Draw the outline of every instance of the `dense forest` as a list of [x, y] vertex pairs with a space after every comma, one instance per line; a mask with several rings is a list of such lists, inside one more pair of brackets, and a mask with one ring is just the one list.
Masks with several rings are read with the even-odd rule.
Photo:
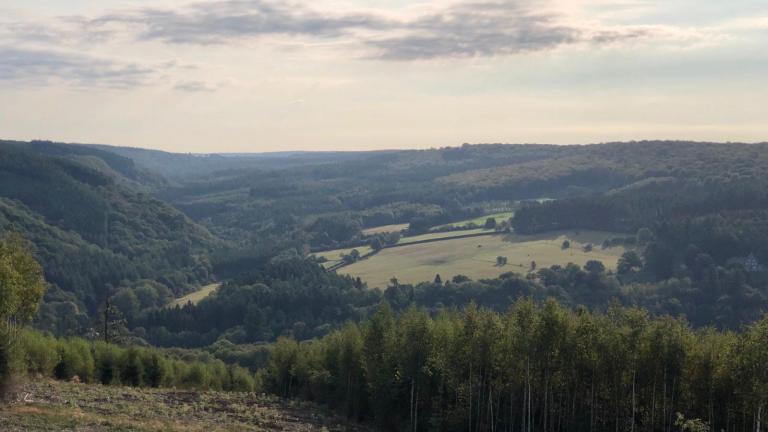
[[472, 305], [462, 312], [444, 311], [435, 317], [414, 308], [395, 315], [386, 302], [372, 318], [359, 325], [350, 324], [317, 341], [301, 343], [285, 338], [276, 343], [266, 370], [265, 385], [278, 394], [323, 401], [356, 418], [373, 420], [387, 430], [493, 431], [498, 430], [544, 431], [637, 430], [658, 431], [763, 430], [768, 380], [768, 317], [737, 334], [709, 329], [693, 330], [685, 320], [668, 317], [650, 318], [644, 310], [612, 307], [605, 313], [592, 313], [585, 309], [567, 310], [551, 300], [538, 307], [531, 300], [520, 300], [503, 315]]
[[[367, 244], [362, 228], [393, 223], [407, 223], [415, 234], [436, 225], [483, 214], [487, 209], [522, 201], [511, 224], [518, 233], [535, 233], [569, 229], [596, 229], [634, 236], [640, 231], [651, 232], [627, 274], [603, 274], [601, 285], [609, 288], [588, 291], [594, 280], [583, 282], [575, 269], [541, 269], [525, 282], [521, 294], [549, 292], [565, 304], [603, 307], [612, 298], [650, 308], [655, 313], [685, 314], [694, 324], [735, 328], [759, 317], [766, 304], [766, 275], [761, 263], [768, 261], [765, 237], [768, 203], [764, 173], [768, 164], [768, 145], [716, 144], [676, 142], [617, 143], [591, 146], [473, 145], [433, 150], [343, 153], [280, 153], [264, 155], [185, 155], [138, 149], [39, 142], [3, 142], [0, 146], [0, 222], [3, 231], [17, 231], [30, 240], [51, 284], [36, 325], [59, 334], [85, 334], [111, 297], [141, 337], [157, 341], [190, 340], [189, 345], [208, 344], [233, 328], [232, 339], [242, 338], [246, 315], [241, 310], [219, 324], [205, 318], [198, 327], [177, 325], [180, 316], [214, 316], [214, 312], [167, 312], [161, 308], [169, 300], [217, 278], [228, 281], [220, 296], [208, 303], [224, 302], [255, 285], [279, 297], [288, 295], [283, 286], [297, 286], [293, 305], [334, 303], [340, 312], [306, 312], [308, 305], [286, 314], [279, 300], [263, 300], [255, 307], [265, 328], [243, 338], [271, 340], [296, 326], [309, 338], [323, 333], [323, 324], [361, 318], [380, 294], [358, 295], [361, 283], [318, 273], [310, 262], [300, 264], [302, 277], [270, 275], [275, 257], [303, 255], [309, 250]], [[191, 339], [160, 336], [170, 328], [197, 333]], [[317, 285], [334, 292], [333, 302], [318, 300]], [[434, 304], [466, 305], [471, 295], [459, 302], [448, 298], [435, 300]], [[503, 285], [504, 281], [472, 281], [472, 286]], [[524, 201], [536, 197], [557, 198], [546, 202]]]
[[[349, 415], [395, 430], [708, 430], [749, 430], [764, 417], [766, 332], [768, 300], [768, 145], [661, 142], [614, 143], [586, 146], [508, 145], [495, 144], [408, 151], [210, 155], [174, 154], [151, 150], [42, 142], [1, 141], [0, 146], [0, 236], [28, 251], [38, 263], [47, 288], [31, 324], [42, 334], [27, 332], [18, 350], [29, 373], [92, 382], [230, 389], [255, 389], [264, 375], [267, 390], [325, 402]], [[518, 235], [590, 230], [612, 233], [598, 248], [626, 247], [614, 269], [597, 260], [536, 267], [476, 281], [455, 272], [415, 283], [401, 283], [395, 276], [383, 290], [369, 288], [364, 280], [332, 272], [312, 252], [370, 246], [375, 252], [405, 235], [421, 234], [445, 224], [501, 212], [515, 213], [506, 227]], [[213, 281], [222, 283], [217, 292], [197, 302], [170, 307], [169, 302]], [[365, 229], [394, 223], [408, 228], [390, 235], [365, 233]], [[184, 364], [183, 355], [202, 355], [203, 361]]]
[[696, 264], [688, 274], [659, 281], [653, 264], [654, 242], [645, 249], [645, 259], [632, 250], [621, 258], [617, 273], [608, 272], [600, 261], [590, 261], [583, 268], [574, 264], [541, 268], [524, 276], [509, 272], [496, 279], [472, 280], [459, 274], [444, 280], [405, 285], [394, 280], [383, 291], [367, 289], [361, 281], [327, 271], [318, 265], [295, 256], [284, 256], [263, 265], [260, 271], [244, 275], [225, 284], [215, 296], [208, 297], [195, 305], [190, 304], [130, 316], [129, 324], [151, 343], [162, 346], [205, 347], [221, 337], [237, 344], [273, 340], [279, 336], [289, 336], [302, 341], [321, 336], [349, 321], [357, 321], [369, 315], [380, 301], [385, 300], [398, 312], [414, 304], [435, 314], [444, 308], [463, 308], [473, 303], [502, 313], [520, 298], [533, 298], [540, 302], [550, 298], [573, 308], [583, 305], [606, 311], [614, 302], [641, 307], [657, 315], [687, 316], [694, 325], [736, 329], [763, 317], [768, 301], [764, 273], [748, 270], [738, 262], [723, 268], [701, 252], [692, 258]]
[[[129, 160], [109, 153], [78, 146], [60, 146], [44, 143], [25, 145], [14, 143], [0, 143], [0, 228], [4, 232], [17, 232], [33, 244], [36, 256], [44, 267], [46, 279], [55, 286], [50, 290], [38, 319], [39, 326], [61, 334], [77, 334], [87, 328], [90, 319], [104, 303], [106, 298], [123, 288], [133, 288], [138, 285], [160, 287], [155, 296], [174, 297], [212, 279], [209, 255], [222, 243], [204, 228], [196, 224], [176, 209], [152, 197], [145, 188], [162, 182], [155, 175], [145, 174]], [[153, 285], [142, 281], [157, 281]]]

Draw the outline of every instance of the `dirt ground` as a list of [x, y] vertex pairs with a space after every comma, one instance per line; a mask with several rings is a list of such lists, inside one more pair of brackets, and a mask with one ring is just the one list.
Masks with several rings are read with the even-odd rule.
[[142, 389], [57, 382], [52, 380], [32, 380], [19, 385], [11, 402], [0, 407], [0, 431], [75, 431], [80, 432], [103, 431], [288, 431], [338, 431], [361, 432], [370, 430], [329, 414], [320, 408], [304, 403], [285, 401], [274, 397], [250, 393], [202, 392], [162, 389]]

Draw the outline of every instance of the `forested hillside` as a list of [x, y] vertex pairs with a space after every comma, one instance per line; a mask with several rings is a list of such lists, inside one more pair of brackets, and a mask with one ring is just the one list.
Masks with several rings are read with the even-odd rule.
[[103, 304], [107, 296], [131, 289], [143, 279], [152, 280], [163, 286], [155, 295], [168, 297], [185, 292], [212, 277], [209, 254], [221, 243], [204, 228], [197, 225], [177, 210], [146, 193], [144, 189], [163, 184], [161, 177], [138, 170], [131, 160], [108, 153], [76, 146], [66, 146], [47, 143], [1, 143], [0, 148], [0, 228], [3, 232], [16, 231], [34, 244], [35, 254], [44, 267], [47, 280], [55, 286], [49, 292], [38, 320], [40, 326], [61, 333], [81, 333], [88, 328], [90, 319]]
[[[94, 380], [111, 358], [117, 358], [113, 373], [124, 374], [134, 350], [108, 352], [111, 344], [155, 345], [167, 351], [142, 350], [151, 371], [153, 353], [179, 357], [203, 355], [262, 372], [256, 375], [273, 393], [323, 401], [342, 413], [393, 430], [648, 430], [707, 427], [736, 431], [754, 423], [764, 404], [765, 320], [768, 297], [768, 145], [644, 142], [587, 146], [479, 145], [412, 151], [238, 155], [184, 155], [137, 149], [35, 142], [1, 142], [0, 147], [0, 231], [17, 232], [30, 244], [50, 286], [33, 324], [40, 330], [104, 340], [104, 345], [32, 336], [34, 350], [49, 359], [44, 373], [70, 378], [50, 368], [85, 357], [86, 380]], [[416, 283], [401, 282], [397, 267], [382, 290], [372, 289], [363, 278], [345, 275], [343, 266], [394, 254], [422, 266]], [[482, 266], [492, 278], [474, 280], [453, 268], [441, 249], [461, 246], [470, 266]], [[171, 301], [209, 282], [221, 282], [196, 304], [170, 306]], [[500, 255], [514, 244], [517, 262]], [[228, 370], [213, 362], [223, 384]], [[173, 379], [185, 386], [186, 368]], [[448, 243], [454, 232], [465, 240]], [[413, 248], [426, 240], [433, 248]], [[550, 254], [537, 263], [534, 253]], [[102, 366], [88, 366], [89, 355]], [[449, 273], [431, 272], [439, 265]]]
[[[137, 149], [35, 142], [3, 142], [0, 155], [0, 221], [5, 229], [17, 229], [35, 244], [47, 276], [56, 288], [50, 291], [37, 324], [58, 331], [82, 332], [110, 293], [131, 324], [146, 329], [151, 340], [196, 345], [212, 342], [223, 332], [250, 322], [239, 311], [212, 328], [168, 325], [167, 330], [196, 332], [190, 339], [159, 337], [168, 321], [179, 321], [158, 310], [164, 302], [218, 276], [242, 287], [259, 283], [284, 296], [287, 289], [273, 287], [278, 279], [244, 281], [240, 274], [271, 271], [270, 260], [287, 251], [301, 255], [309, 250], [367, 244], [362, 228], [397, 223], [408, 223], [412, 232], [470, 217], [512, 201], [543, 197], [557, 200], [521, 205], [512, 224], [519, 234], [574, 229], [594, 229], [635, 235], [641, 227], [649, 231], [652, 239], [640, 249], [639, 263], [631, 274], [607, 276], [617, 288], [584, 298], [546, 276], [527, 281], [540, 287], [520, 291], [542, 293], [541, 286], [554, 286], [563, 293], [555, 296], [569, 304], [605, 305], [612, 297], [641, 304], [661, 313], [685, 313], [697, 324], [735, 325], [758, 317], [766, 305], [765, 273], [733, 266], [753, 258], [757, 270], [768, 258], [764, 228], [768, 203], [764, 173], [768, 167], [768, 145], [661, 142], [620, 143], [590, 146], [498, 145], [465, 145], [459, 148], [363, 153], [286, 153], [255, 155], [184, 155]], [[295, 311], [296, 317], [279, 317], [283, 306], [260, 300], [261, 319], [265, 328], [237, 338], [252, 341], [295, 332], [305, 338], [321, 334], [326, 315]], [[339, 323], [361, 315], [342, 311], [330, 321]], [[356, 299], [339, 303], [367, 307], [376, 302], [370, 299], [361, 305]], [[227, 287], [219, 295], [222, 300], [236, 290]], [[343, 287], [347, 282], [325, 282], [323, 286]], [[305, 275], [318, 275], [303, 263]], [[318, 301], [309, 289], [306, 302]]]
[[[614, 297], [627, 304], [641, 304], [658, 313], [685, 313], [696, 325], [711, 324], [733, 327], [760, 316], [768, 297], [762, 262], [768, 262], [766, 231], [768, 145], [644, 142], [581, 146], [512, 145], [467, 145], [457, 148], [362, 153], [285, 153], [254, 155], [186, 155], [139, 149], [35, 142], [4, 142], [0, 156], [0, 221], [5, 229], [17, 229], [35, 244], [49, 280], [53, 285], [37, 323], [42, 327], [60, 331], [83, 332], [109, 293], [131, 326], [143, 329], [145, 337], [159, 344], [206, 345], [226, 333], [234, 340], [257, 341], [292, 333], [301, 338], [322, 335], [330, 326], [365, 315], [341, 310], [332, 316], [299, 306], [287, 313], [283, 303], [260, 299], [250, 315], [232, 309], [227, 318], [213, 325], [215, 313], [192, 310], [176, 312], [161, 311], [164, 302], [216, 277], [231, 280], [226, 286], [244, 287], [260, 284], [279, 298], [296, 287], [306, 303], [320, 302], [312, 286], [330, 287], [347, 297], [365, 285], [360, 281], [325, 280], [309, 263], [300, 264], [303, 277], [252, 277], [273, 271], [272, 259], [280, 254], [303, 255], [309, 250], [365, 245], [373, 241], [361, 233], [367, 227], [405, 222], [414, 234], [445, 223], [472, 218], [517, 201], [513, 227], [519, 234], [575, 229], [603, 230], [633, 237], [643, 228], [648, 234], [629, 269], [620, 275], [605, 274], [607, 293], [573, 291], [575, 272], [563, 269], [537, 269], [525, 284], [533, 284], [512, 296], [548, 292], [567, 304], [603, 307]], [[334, 303], [364, 310], [377, 302], [373, 297], [361, 302], [353, 297]], [[241, 288], [227, 288], [206, 304], [227, 299]], [[459, 302], [443, 299], [436, 303], [464, 306], [472, 296]], [[542, 203], [519, 201], [543, 197], [556, 199]], [[182, 331], [190, 337], [160, 335]], [[258, 314], [261, 328], [251, 323]]]
[[398, 316], [385, 305], [369, 320], [360, 325], [351, 324], [318, 341], [300, 344], [286, 338], [277, 342], [266, 370], [265, 384], [277, 394], [325, 402], [352, 417], [373, 421], [387, 430], [491, 431], [495, 430], [548, 431], [655, 431], [764, 430], [761, 421], [768, 381], [768, 317], [737, 334], [721, 333], [709, 329], [692, 330], [684, 320], [667, 317], [652, 319], [642, 310], [613, 307], [601, 315], [582, 309], [566, 310], [552, 300], [539, 307], [524, 299], [502, 314], [471, 306], [463, 312], [444, 312], [434, 317], [413, 308]]
[[[161, 196], [222, 237], [247, 243], [256, 241], [253, 236], [268, 236], [276, 232], [284, 235], [297, 229], [307, 234], [306, 241], [317, 248], [334, 248], [354, 241], [361, 228], [400, 223], [433, 226], [482, 213], [483, 208], [510, 201], [540, 198], [570, 198], [620, 194], [640, 201], [644, 195], [635, 192], [654, 186], [665, 193], [660, 199], [675, 199], [674, 193], [681, 195], [696, 193], [703, 199], [702, 192], [714, 188], [722, 192], [709, 205], [719, 206], [721, 199], [737, 199], [759, 188], [764, 180], [750, 184], [768, 166], [768, 145], [718, 144], [679, 142], [638, 142], [583, 146], [508, 145], [465, 145], [458, 148], [349, 154], [346, 158], [308, 159], [297, 167], [278, 163], [208, 174], [162, 191]], [[611, 224], [600, 223], [608, 214], [592, 223], [605, 229], [631, 231], [645, 225], [656, 207], [639, 202]], [[664, 186], [671, 182], [679, 187], [669, 190]]]

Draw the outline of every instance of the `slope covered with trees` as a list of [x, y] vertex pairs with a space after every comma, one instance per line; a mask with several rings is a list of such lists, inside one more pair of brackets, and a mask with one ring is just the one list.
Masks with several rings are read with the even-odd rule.
[[[161, 188], [159, 195], [221, 237], [250, 245], [265, 237], [294, 235], [316, 248], [334, 249], [358, 237], [362, 228], [401, 223], [436, 225], [478, 216], [477, 209], [497, 203], [545, 197], [554, 198], [592, 197], [619, 193], [632, 194], [635, 190], [658, 185], [658, 190], [668, 183], [683, 183], [686, 189], [679, 194], [688, 194], [687, 188], [739, 188], [768, 169], [768, 144], [722, 144], [679, 142], [634, 142], [583, 146], [515, 145], [464, 145], [458, 148], [378, 152], [282, 155], [251, 157], [249, 164], [233, 155], [223, 161], [233, 164], [231, 169], [212, 171], [200, 170], [198, 177], [191, 173], [171, 187]], [[628, 211], [630, 220], [617, 222], [619, 228], [632, 225], [640, 216]], [[188, 156], [179, 166], [190, 163], [203, 164], [205, 159]], [[638, 206], [644, 215], [655, 206]], [[174, 164], [169, 162], [167, 170], [174, 171]]]
[[43, 327], [62, 333], [81, 333], [87, 328], [89, 315], [93, 315], [108, 297], [123, 288], [130, 289], [142, 279], [155, 280], [172, 293], [179, 294], [210, 279], [211, 264], [208, 255], [222, 243], [176, 209], [152, 197], [135, 185], [142, 184], [149, 187], [141, 171], [133, 167], [132, 161], [120, 159], [108, 152], [83, 152], [78, 146], [62, 146], [46, 143], [0, 143], [0, 231], [17, 232], [34, 244], [35, 254], [43, 266], [47, 280], [55, 286], [50, 291], [38, 321]]
[[[311, 268], [300, 282], [274, 279], [245, 281], [242, 274], [269, 273], [271, 259], [283, 253], [304, 255], [310, 250], [366, 244], [361, 229], [376, 225], [408, 222], [413, 232], [483, 213], [483, 209], [517, 200], [546, 196], [557, 200], [526, 204], [514, 214], [514, 229], [521, 234], [567, 229], [592, 229], [621, 232], [629, 239], [644, 228], [651, 236], [638, 249], [637, 262], [621, 275], [603, 275], [607, 291], [589, 289], [594, 279], [576, 280], [579, 271], [543, 269], [534, 273], [524, 292], [550, 292], [567, 304], [601, 306], [611, 297], [650, 308], [655, 313], [684, 313], [697, 325], [715, 324], [734, 328], [757, 317], [765, 310], [768, 294], [764, 264], [768, 260], [765, 222], [768, 203], [764, 173], [768, 165], [768, 145], [661, 142], [617, 143], [593, 146], [465, 145], [459, 148], [361, 153], [286, 153], [270, 155], [179, 155], [148, 150], [35, 142], [31, 143], [5, 142], [0, 153], [0, 223], [5, 230], [16, 229], [34, 242], [48, 278], [56, 287], [50, 290], [37, 325], [59, 331], [82, 332], [91, 322], [109, 294], [116, 296], [114, 303], [134, 326], [157, 340], [162, 328], [193, 332], [196, 346], [249, 323], [241, 311], [207, 329], [170, 323], [190, 319], [210, 324], [215, 313], [153, 311], [169, 299], [215, 277], [232, 280], [216, 301], [223, 301], [230, 293], [258, 283], [269, 287], [267, 299], [289, 296], [281, 284], [297, 287], [291, 296], [324, 305], [308, 291], [308, 286], [336, 287], [339, 303], [365, 309], [371, 300], [355, 299], [349, 282], [326, 281]], [[296, 327], [308, 326], [307, 336], [323, 334], [328, 314], [301, 307], [285, 318], [280, 301], [263, 300], [254, 308], [264, 312], [262, 337], [248, 336], [245, 340], [271, 339]], [[336, 323], [365, 314], [340, 312], [331, 320]], [[466, 305], [468, 297], [453, 295], [444, 304]]]
[[277, 342], [267, 368], [265, 383], [274, 393], [325, 402], [353, 417], [372, 420], [388, 430], [490, 431], [494, 430], [561, 431], [620, 430], [624, 431], [721, 430], [763, 430], [768, 388], [768, 317], [744, 330], [743, 334], [719, 333], [710, 329], [692, 330], [684, 320], [669, 317], [651, 318], [643, 310], [612, 307], [605, 313], [592, 313], [585, 309], [566, 310], [552, 300], [539, 307], [524, 299], [502, 314], [471, 306], [463, 312], [445, 312], [435, 317], [414, 308], [395, 315], [385, 303], [374, 317], [360, 325], [351, 324], [320, 340], [302, 344], [286, 338]]
[[[179, 155], [145, 150], [37, 142], [1, 142], [0, 147], [0, 232], [17, 232], [30, 241], [50, 287], [34, 323], [39, 329], [106, 340], [112, 344], [28, 334], [25, 357], [44, 373], [65, 379], [82, 374], [86, 381], [153, 386], [161, 368], [167, 384], [197, 388], [234, 388], [233, 374], [243, 375], [246, 389], [253, 387], [248, 374], [214, 361], [189, 366], [164, 357], [166, 350], [118, 348], [113, 344], [144, 344], [205, 350], [212, 355], [255, 368], [269, 357], [265, 383], [274, 393], [322, 401], [355, 418], [370, 420], [392, 430], [710, 430], [759, 430], [764, 422], [767, 353], [768, 263], [768, 145], [667, 142], [615, 143], [595, 146], [481, 145], [413, 151], [255, 155]], [[325, 270], [309, 253], [313, 250], [371, 244], [376, 238], [362, 235], [363, 228], [400, 223], [411, 233], [515, 206], [512, 228], [519, 234], [566, 230], [616, 231], [615, 237], [589, 248], [627, 246], [614, 272], [598, 261], [531, 268], [524, 276], [506, 273], [495, 279], [473, 280], [459, 274], [413, 285], [392, 279], [385, 290], [369, 290], [363, 281]], [[219, 291], [194, 305], [165, 307], [169, 300], [213, 279], [223, 282]]]

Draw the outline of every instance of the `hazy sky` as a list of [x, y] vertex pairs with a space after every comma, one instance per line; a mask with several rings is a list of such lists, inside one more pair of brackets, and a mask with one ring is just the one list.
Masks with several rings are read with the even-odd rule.
[[755, 142], [768, 140], [768, 0], [430, 0], [321, 0], [294, 2], [266, 0], [0, 0], [0, 138], [100, 143], [193, 152], [413, 148], [450, 146], [468, 142], [509, 142], [578, 143], [657, 138]]

